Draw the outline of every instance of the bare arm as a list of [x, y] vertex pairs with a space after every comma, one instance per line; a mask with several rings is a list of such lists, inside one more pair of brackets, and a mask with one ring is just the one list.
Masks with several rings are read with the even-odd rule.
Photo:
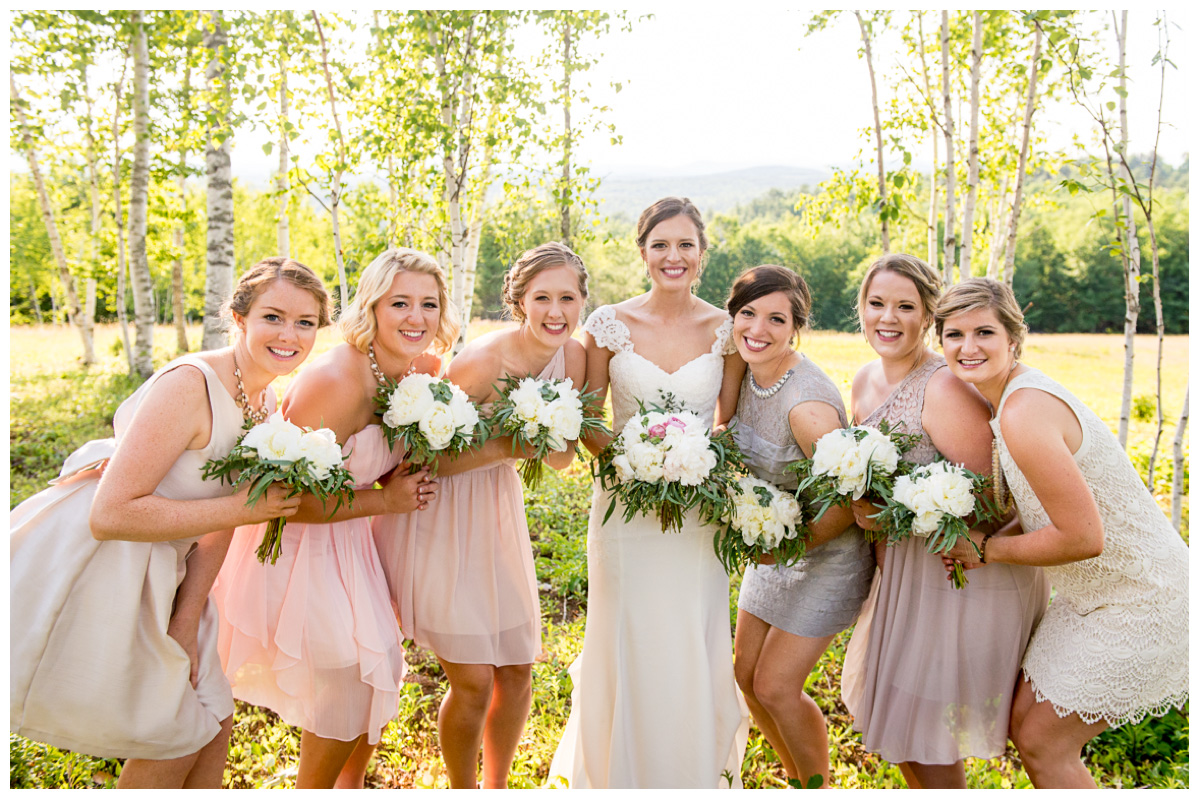
[[716, 406], [716, 417], [715, 424], [719, 426], [726, 426], [736, 413], [741, 384], [746, 370], [746, 364], [737, 352], [724, 356], [724, 363], [722, 383]]
[[198, 628], [201, 616], [210, 591], [224, 560], [232, 538], [233, 530], [223, 530], [204, 535], [198, 540], [196, 550], [186, 559], [186, 573], [176, 592], [174, 607], [166, 632], [178, 642], [188, 655], [191, 662], [190, 680], [194, 688], [197, 684], [199, 663], [198, 648]]
[[186, 538], [293, 514], [298, 500], [282, 500], [282, 490], [271, 490], [253, 507], [245, 506], [249, 487], [233, 495], [195, 500], [175, 500], [155, 495], [156, 488], [185, 450], [205, 447], [211, 436], [212, 419], [205, 376], [196, 367], [182, 366], [159, 377], [135, 413], [99, 483], [88, 519], [94, 536], [97, 540], [163, 541]]
[[[574, 388], [582, 390], [587, 378], [586, 372], [587, 360], [586, 353], [582, 344], [572, 339], [565, 346], [565, 377], [571, 381]], [[570, 466], [575, 457], [576, 441], [568, 441], [564, 451], [549, 453], [542, 461], [555, 470], [562, 470]]]
[[[586, 382], [588, 390], [595, 392], [600, 403], [604, 404], [608, 397], [609, 379], [609, 362], [613, 354], [609, 348], [598, 346], [591, 334], [584, 332], [584, 347], [586, 358]], [[608, 445], [613, 437], [600, 434], [582, 437], [581, 442], [589, 452], [595, 455]]]
[[[1104, 544], [1103, 524], [1093, 496], [1072, 455], [1083, 439], [1079, 421], [1069, 407], [1056, 397], [1036, 389], [1023, 389], [1013, 393], [1006, 402], [1001, 419], [1001, 427], [1009, 453], [1037, 496], [1051, 521], [1048, 526], [1016, 536], [994, 536], [987, 542], [987, 561], [1040, 566], [1055, 566], [1095, 557], [1102, 552]], [[963, 544], [948, 555], [969, 562], [979, 559]], [[977, 544], [982, 537], [973, 534]]]
[[[838, 412], [829, 404], [819, 401], [808, 401], [794, 406], [789, 413], [789, 423], [793, 437], [806, 457], [811, 457], [814, 443], [828, 432], [842, 427]], [[811, 537], [809, 544], [810, 549], [837, 538], [850, 526], [854, 524], [854, 511], [850, 508], [844, 508], [835, 504], [830, 506], [819, 520], [809, 526]]]

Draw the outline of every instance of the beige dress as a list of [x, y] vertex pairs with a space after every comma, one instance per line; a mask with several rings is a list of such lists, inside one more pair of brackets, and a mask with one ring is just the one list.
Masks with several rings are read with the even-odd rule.
[[179, 501], [230, 495], [230, 486], [201, 478], [201, 468], [208, 460], [225, 456], [241, 434], [242, 414], [210, 366], [199, 358], [187, 355], [160, 369], [119, 407], [114, 418], [115, 438], [89, 442], [67, 458], [56, 484], [20, 504], [10, 515], [10, 731], [38, 741], [99, 757], [170, 759], [196, 753], [219, 733], [220, 721], [233, 714], [233, 700], [217, 654], [217, 620], [211, 601], [204, 608], [199, 629], [200, 671], [196, 689], [189, 682], [190, 663], [186, 652], [166, 633], [177, 589], [186, 572], [186, 561], [199, 537], [156, 542], [93, 539], [88, 518], [100, 471], [84, 472], [112, 457], [138, 406], [161, 375], [185, 364], [199, 369], [206, 377], [212, 417], [212, 435], [206, 448], [183, 452], [157, 487], [154, 494]]
[[[995, 758], [1005, 751], [1011, 705], [1020, 662], [1031, 632], [1047, 606], [1048, 586], [1040, 568], [992, 563], [967, 573], [969, 584], [956, 590], [948, 580], [940, 555], [927, 553], [925, 539], [914, 537], [889, 547], [847, 650], [842, 677], [842, 696], [867, 749], [894, 763], [951, 764], [965, 757]], [[939, 455], [921, 424], [926, 386], [935, 371], [947, 365], [939, 356], [918, 368], [861, 424], [875, 428], [884, 419], [908, 433], [921, 433], [921, 442], [903, 457], [914, 464], [929, 464]]]
[[[423, 511], [374, 517], [372, 521], [375, 540], [404, 635], [450, 663], [504, 665], [531, 664], [541, 650], [541, 615], [532, 550], [525, 514], [522, 484], [515, 468], [516, 459], [507, 460], [439, 479], [439, 492]], [[565, 377], [565, 351], [561, 347], [536, 378], [558, 380]]]
[[1117, 440], [1102, 420], [1066, 389], [1034, 368], [1009, 381], [992, 427], [999, 445], [1001, 464], [1025, 531], [1036, 531], [1051, 523], [1036, 494], [1011, 458], [998, 421], [1006, 400], [1017, 390], [1031, 388], [1051, 394], [1067, 404], [1081, 423], [1082, 442], [1074, 458], [1098, 506], [1104, 529], [1104, 551], [1095, 558], [1045, 568], [1056, 595], [1027, 648], [1022, 667], [1039, 701], [1050, 701], [1059, 717], [1077, 713], [1086, 724], [1103, 720], [1113, 727], [1163, 714], [1187, 703], [1189, 680], [1189, 548], [1173, 530]]

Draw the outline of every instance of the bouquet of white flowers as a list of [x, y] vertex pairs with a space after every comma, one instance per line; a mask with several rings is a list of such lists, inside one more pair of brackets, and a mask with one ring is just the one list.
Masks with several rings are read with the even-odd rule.
[[577, 391], [570, 380], [540, 380], [532, 377], [520, 378], [508, 376], [496, 390], [501, 397], [492, 404], [489, 419], [493, 434], [512, 435], [514, 452], [520, 447], [534, 451], [521, 465], [520, 474], [528, 487], [537, 488], [544, 470], [542, 460], [548, 453], [565, 451], [568, 443], [592, 432], [608, 432], [603, 419], [603, 412], [596, 394]]
[[[313, 430], [294, 425], [277, 412], [266, 421], [248, 429], [225, 458], [207, 461], [202, 472], [204, 478], [225, 480], [235, 487], [248, 482], [252, 484], [247, 499], [247, 506], [253, 506], [275, 481], [287, 485], [289, 497], [304, 493], [313, 494], [324, 503], [331, 498], [337, 500], [332, 514], [344, 503], [353, 503], [353, 476], [343, 465], [342, 451], [332, 430], [324, 428]], [[269, 522], [257, 555], [260, 562], [275, 564], [281, 549], [281, 536], [286, 520], [280, 516]]]
[[801, 476], [795, 496], [807, 495], [810, 503], [820, 507], [812, 519], [817, 520], [834, 504], [844, 507], [868, 494], [887, 502], [891, 495], [891, 487], [897, 477], [911, 470], [911, 465], [901, 460], [900, 456], [916, 445], [920, 436], [892, 431], [884, 420], [878, 428], [854, 426], [829, 432], [815, 442], [812, 458], [799, 460], [787, 468]]
[[399, 440], [407, 451], [407, 459], [414, 469], [422, 465], [436, 465], [436, 457], [443, 451], [456, 455], [466, 450], [480, 446], [488, 437], [488, 425], [481, 419], [477, 408], [462, 389], [447, 380], [420, 373], [414, 373], [397, 382], [390, 380], [380, 388], [376, 399], [382, 418], [382, 427], [389, 446]]
[[756, 563], [761, 555], [771, 555], [777, 564], [787, 567], [806, 555], [807, 534], [802, 523], [800, 505], [790, 493], [781, 490], [771, 483], [752, 476], [744, 476], [727, 488], [731, 503], [727, 516], [723, 518], [729, 525], [714, 536], [714, 547], [727, 572], [739, 571], [747, 564]]
[[610, 518], [619, 497], [625, 506], [624, 521], [629, 522], [636, 513], [656, 513], [663, 532], [681, 530], [684, 513], [699, 506], [701, 521], [708, 522], [718, 521], [731, 503], [727, 490], [737, 479], [740, 468], [740, 454], [729, 430], [712, 436], [707, 422], [685, 408], [668, 392], [661, 406], [639, 404], [639, 413], [630, 418], [619, 435], [601, 452], [594, 468], [603, 488], [615, 494], [603, 520]]
[[[974, 515], [977, 523], [991, 520], [998, 516], [995, 507], [984, 494], [990, 487], [990, 479], [973, 473], [961, 466], [941, 461], [914, 468], [911, 473], [897, 478], [889, 501], [875, 518], [892, 544], [915, 535], [927, 538], [927, 552], [942, 553], [949, 551], [961, 538], [976, 546], [968, 536], [969, 528], [967, 518]], [[954, 586], [961, 589], [968, 583], [961, 565], [956, 564], [952, 573]]]

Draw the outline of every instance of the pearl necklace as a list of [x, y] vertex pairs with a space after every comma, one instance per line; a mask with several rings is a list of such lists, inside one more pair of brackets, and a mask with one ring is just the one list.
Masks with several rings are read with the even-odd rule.
[[750, 379], [749, 386], [753, 394], [760, 399], [767, 399], [776, 394], [793, 374], [795, 368], [791, 368], [786, 371], [776, 383], [769, 387], [765, 388], [759, 386], [756, 381], [752, 372], [748, 370]]
[[[388, 383], [387, 377], [379, 366], [375, 356], [373, 342], [368, 346], [368, 353], [371, 370], [379, 386], [386, 388]], [[416, 369], [414, 364], [410, 364], [409, 368], [404, 374], [401, 379], [415, 373]]]
[[265, 422], [269, 415], [265, 400], [265, 387], [260, 396], [260, 407], [256, 410], [251, 407], [248, 396], [245, 392], [241, 374], [236, 357], [236, 352], [233, 353], [234, 372], [238, 393], [235, 402], [242, 412], [244, 418], [258, 424]]

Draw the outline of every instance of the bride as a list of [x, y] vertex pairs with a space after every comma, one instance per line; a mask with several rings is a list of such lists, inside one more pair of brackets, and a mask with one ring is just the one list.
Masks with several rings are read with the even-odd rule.
[[[550, 784], [565, 778], [571, 788], [741, 788], [740, 768], [748, 730], [748, 712], [735, 684], [732, 662], [728, 578], [713, 551], [713, 530], [700, 524], [693, 510], [678, 533], [663, 533], [655, 518], [640, 515], [627, 524], [619, 508], [603, 523], [610, 498], [596, 485], [588, 533], [588, 611], [583, 650], [569, 671], [573, 684], [571, 715], [550, 769]], [[698, 414], [722, 424], [733, 415], [745, 366], [730, 343], [731, 322], [725, 312], [692, 295], [707, 242], [699, 210], [686, 198], [667, 197], [645, 210], [639, 218], [637, 243], [652, 285], [649, 292], [592, 312], [585, 325], [588, 387], [604, 393], [611, 384], [615, 431], [637, 410], [637, 402], [659, 403], [667, 392]], [[596, 453], [606, 442], [590, 440], [584, 443]]]

